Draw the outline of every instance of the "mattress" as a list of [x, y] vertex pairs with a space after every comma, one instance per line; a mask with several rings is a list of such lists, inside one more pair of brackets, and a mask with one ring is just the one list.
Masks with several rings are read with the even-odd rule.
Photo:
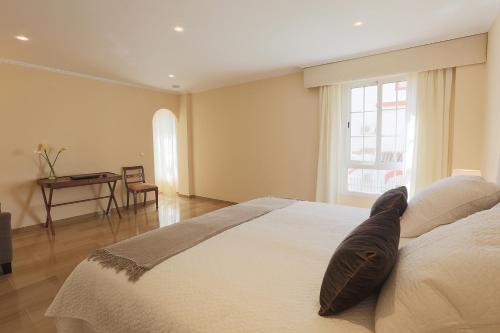
[[373, 296], [351, 309], [339, 315], [326, 318], [318, 315], [320, 285], [329, 260], [335, 249], [349, 232], [368, 217], [370, 210], [345, 206], [299, 201], [226, 231], [164, 261], [146, 273], [136, 282], [130, 282], [125, 274], [101, 267], [98, 263], [85, 260], [79, 264], [68, 278], [45, 314], [57, 318], [58, 332], [108, 332], [233, 332], [338, 332], [361, 333], [374, 332], [374, 308], [375, 300]]

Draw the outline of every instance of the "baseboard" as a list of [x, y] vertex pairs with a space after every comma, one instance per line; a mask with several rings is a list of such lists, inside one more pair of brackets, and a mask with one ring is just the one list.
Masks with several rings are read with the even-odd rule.
[[194, 198], [197, 196], [193, 195], [189, 195], [183, 194], [177, 192], [177, 196], [184, 198], [188, 198], [192, 199], [190, 198]]
[[[97, 212], [88, 213], [71, 217], [55, 220], [53, 222], [54, 226], [62, 224], [68, 224], [80, 222], [83, 220], [96, 217], [105, 216], [104, 211], [95, 211]], [[193, 195], [183, 195], [177, 192], [177, 196], [189, 199], [199, 199], [220, 202], [229, 204], [233, 205], [237, 203], [233, 202], [211, 198]], [[35, 228], [39, 228], [44, 226], [44, 223], [40, 223], [32, 225], [20, 227], [12, 230], [14, 234], [15, 233], [20, 233], [32, 230]], [[110, 215], [116, 214], [116, 208], [110, 208]], [[155, 204], [155, 200], [148, 200], [145, 204]], [[126, 206], [121, 206], [118, 208], [122, 211], [127, 209]], [[138, 204], [138, 208], [142, 208], [142, 201]], [[133, 210], [133, 204], [129, 205], [129, 209]]]
[[193, 198], [207, 200], [211, 201], [215, 201], [229, 204], [233, 205], [237, 204], [237, 202], [233, 202], [225, 200], [218, 199], [207, 197], [195, 195], [194, 194]]
[[193, 194], [189, 195], [178, 193], [177, 192], [177, 196], [184, 198], [192, 199], [197, 198], [195, 199], [200, 199], [214, 201], [226, 203], [231, 204], [237, 204], [236, 202], [232, 202], [230, 201], [213, 198], [201, 196], [195, 195]]
[[[103, 216], [107, 216], [104, 211], [95, 211], [97, 212], [88, 213], [52, 221], [53, 225], [56, 226], [62, 224], [68, 224], [80, 222], [87, 219], [92, 218]], [[12, 230], [13, 233], [20, 233], [32, 230], [36, 228], [38, 229], [45, 226], [45, 222], [32, 225], [20, 227]], [[116, 208], [110, 208], [110, 215], [116, 214]], [[122, 210], [126, 210], [126, 206], [122, 206], [118, 208], [122, 211]], [[156, 201], [152, 200], [145, 203], [150, 205]], [[142, 201], [140, 205], [142, 208]], [[133, 210], [133, 205], [131, 207]]]

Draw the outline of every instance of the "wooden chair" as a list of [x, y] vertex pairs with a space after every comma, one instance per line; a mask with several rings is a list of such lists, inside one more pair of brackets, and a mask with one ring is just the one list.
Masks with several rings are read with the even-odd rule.
[[143, 205], [145, 206], [146, 202], [146, 198], [147, 192], [155, 192], [156, 209], [158, 210], [158, 188], [155, 184], [146, 183], [145, 178], [144, 170], [143, 166], [132, 166], [130, 167], [123, 167], [123, 177], [127, 193], [127, 210], [129, 207], [129, 196], [131, 192], [133, 194], [134, 206], [134, 213], [137, 214], [137, 195], [142, 192], [144, 196], [144, 201]]

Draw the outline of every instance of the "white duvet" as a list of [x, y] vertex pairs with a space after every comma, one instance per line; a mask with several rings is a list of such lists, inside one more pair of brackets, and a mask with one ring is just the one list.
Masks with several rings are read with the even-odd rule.
[[163, 262], [145, 274], [135, 283], [129, 282], [125, 274], [101, 267], [98, 263], [85, 261], [78, 265], [70, 275], [47, 311], [48, 316], [57, 317], [59, 332], [229, 332], [233, 333], [244, 332], [338, 332], [361, 333], [374, 332], [374, 299], [372, 298], [336, 317], [324, 318], [317, 314], [319, 307], [318, 296], [323, 276], [329, 260], [336, 247], [352, 229], [367, 218], [369, 211], [365, 209], [308, 202], [296, 202], [290, 206], [275, 211], [222, 233]]

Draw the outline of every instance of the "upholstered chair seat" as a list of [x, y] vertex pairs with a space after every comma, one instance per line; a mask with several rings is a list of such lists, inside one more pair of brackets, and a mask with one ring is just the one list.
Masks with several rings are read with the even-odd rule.
[[132, 184], [129, 184], [128, 186], [129, 190], [137, 192], [152, 191], [153, 191], [158, 188], [157, 187], [156, 185], [148, 183], [136, 183]]

